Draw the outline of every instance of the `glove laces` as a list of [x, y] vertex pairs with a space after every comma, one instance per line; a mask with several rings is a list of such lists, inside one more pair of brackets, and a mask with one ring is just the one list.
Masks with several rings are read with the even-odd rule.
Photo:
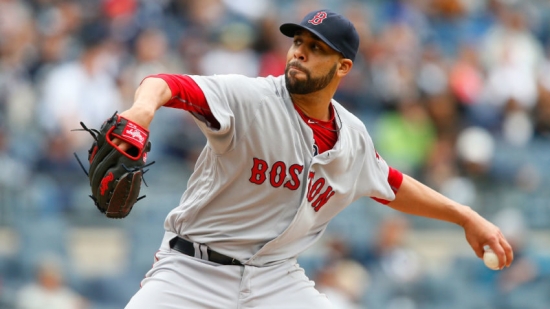
[[[129, 173], [133, 173], [139, 171], [141, 171], [142, 176], [141, 179], [146, 187], [148, 187], [147, 183], [144, 176], [149, 170], [144, 168], [150, 167], [157, 161], [153, 161], [140, 167], [130, 168], [123, 164], [122, 163], [122, 167]], [[97, 143], [98, 139], [97, 137], [100, 133], [98, 129], [88, 128], [83, 122], [79, 122], [82, 127], [81, 129], [74, 129], [70, 131], [85, 131], [89, 133]], [[89, 172], [84, 166], [82, 162], [76, 152], [73, 152], [74, 156], [87, 177], [89, 177]], [[93, 200], [95, 205], [99, 207], [97, 199], [94, 196], [90, 195], [88, 196]], [[137, 198], [136, 202], [145, 198], [147, 195], [143, 195]], [[109, 121], [116, 117], [118, 111], [113, 114], [113, 116], [107, 121]], [[93, 148], [88, 150], [90, 156], [93, 150]]]

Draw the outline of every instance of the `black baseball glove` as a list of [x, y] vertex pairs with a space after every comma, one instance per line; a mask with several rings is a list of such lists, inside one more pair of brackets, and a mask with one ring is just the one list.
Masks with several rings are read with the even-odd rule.
[[[139, 197], [141, 182], [145, 172], [144, 168], [154, 163], [146, 164], [147, 154], [150, 150], [149, 131], [135, 123], [115, 113], [115, 114], [104, 122], [100, 130], [90, 129], [80, 122], [82, 128], [93, 136], [94, 141], [88, 152], [88, 160], [90, 164], [88, 173], [76, 154], [75, 155], [82, 168], [89, 178], [92, 193], [90, 196], [99, 210], [110, 218], [123, 218], [128, 215], [137, 201], [146, 196]], [[119, 139], [130, 144], [130, 149], [123, 151], [111, 141], [115, 138]]]

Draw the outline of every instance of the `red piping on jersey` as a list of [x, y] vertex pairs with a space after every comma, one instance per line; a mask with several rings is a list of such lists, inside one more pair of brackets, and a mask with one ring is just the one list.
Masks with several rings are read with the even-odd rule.
[[[396, 195], [402, 183], [403, 179], [403, 174], [399, 171], [391, 167], [389, 167], [388, 178], [388, 183], [394, 193]], [[387, 200], [374, 197], [370, 197], [373, 199], [378, 202], [383, 204], [387, 204], [391, 202]]]

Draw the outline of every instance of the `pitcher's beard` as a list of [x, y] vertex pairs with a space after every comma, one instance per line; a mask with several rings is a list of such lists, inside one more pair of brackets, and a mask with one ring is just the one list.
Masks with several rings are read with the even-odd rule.
[[292, 63], [292, 65], [298, 67], [306, 76], [306, 80], [299, 80], [289, 74], [290, 66], [290, 62], [285, 69], [285, 82], [287, 90], [292, 94], [307, 94], [315, 92], [320, 90], [324, 88], [331, 82], [335, 75], [336, 71], [337, 65], [335, 64], [328, 73], [324, 76], [312, 78], [310, 72], [298, 64]]

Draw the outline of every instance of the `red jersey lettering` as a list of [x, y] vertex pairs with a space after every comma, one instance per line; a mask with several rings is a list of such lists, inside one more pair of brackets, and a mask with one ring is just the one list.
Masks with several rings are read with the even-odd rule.
[[295, 190], [299, 188], [300, 184], [300, 181], [298, 176], [302, 173], [303, 169], [303, 165], [294, 164], [292, 165], [291, 165], [289, 169], [289, 173], [291, 178], [291, 180], [287, 181], [284, 186], [285, 187], [291, 190]]
[[[271, 167], [265, 160], [254, 158], [249, 181], [259, 185], [263, 184], [267, 178], [267, 172], [269, 169], [269, 182], [273, 188], [281, 187], [284, 182], [284, 187], [291, 190], [295, 190], [299, 188], [300, 184], [300, 180], [299, 176], [302, 172], [304, 167], [302, 165], [294, 164], [290, 166], [287, 171], [287, 166], [284, 162], [280, 161], [275, 162]], [[310, 172], [308, 176], [308, 187], [306, 197], [316, 212], [329, 201], [329, 200], [335, 193], [332, 186], [327, 186], [326, 179], [322, 177], [314, 181], [315, 172]], [[287, 174], [289, 174], [291, 179], [285, 182]]]
[[270, 172], [270, 181], [272, 186], [278, 188], [276, 187], [280, 187], [283, 183], [285, 179], [286, 175], [286, 166], [284, 162], [280, 161], [279, 161], [275, 163], [274, 163]]
[[313, 203], [311, 205], [316, 212], [323, 206], [327, 203], [330, 198], [335, 194], [332, 187], [328, 186], [324, 191], [324, 192], [320, 194], [326, 184], [326, 179], [322, 178], [317, 179], [314, 183], [313, 179], [315, 175], [315, 172], [310, 172], [308, 176], [309, 182], [307, 196], [308, 201]]
[[313, 207], [316, 212], [319, 211], [320, 208], [325, 205], [328, 201], [335, 193], [332, 189], [331, 185], [330, 187], [329, 185], [326, 190], [322, 194], [318, 196], [311, 206]]
[[312, 186], [308, 193], [307, 197], [309, 202], [313, 201], [313, 200], [323, 187], [325, 184], [325, 179], [323, 178], [318, 178]]
[[263, 183], [266, 179], [266, 172], [269, 166], [268, 165], [266, 161], [257, 158], [253, 158], [253, 166], [251, 170], [252, 174], [249, 180], [251, 182], [259, 185]]

